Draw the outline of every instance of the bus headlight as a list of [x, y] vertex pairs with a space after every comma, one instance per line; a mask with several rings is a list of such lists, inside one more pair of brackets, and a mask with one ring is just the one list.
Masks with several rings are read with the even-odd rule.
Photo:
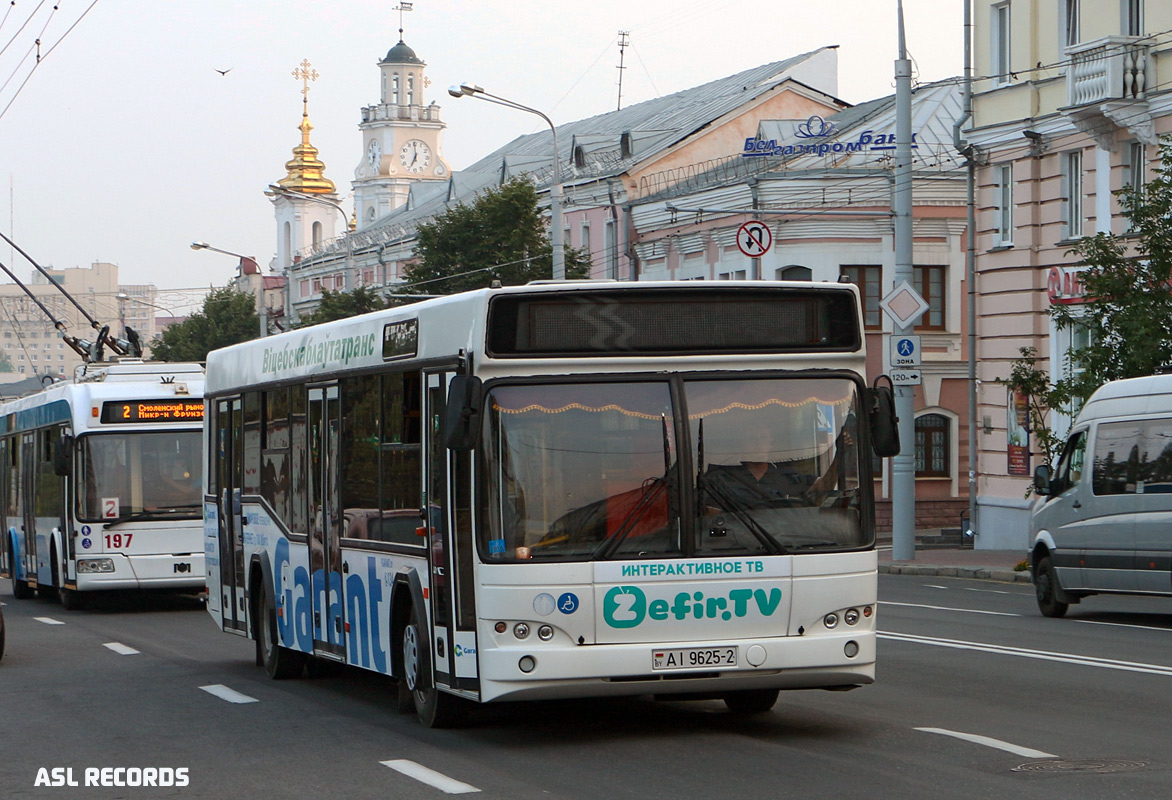
[[79, 559], [76, 563], [76, 568], [78, 573], [113, 573], [115, 569], [113, 560], [109, 558], [93, 558], [91, 559]]

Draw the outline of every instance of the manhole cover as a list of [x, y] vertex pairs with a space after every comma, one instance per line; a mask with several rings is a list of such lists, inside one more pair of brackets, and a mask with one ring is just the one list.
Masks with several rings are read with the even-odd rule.
[[1057, 759], [1029, 762], [1012, 769], [1017, 772], [1058, 773], [1081, 772], [1098, 773], [1102, 774], [1135, 771], [1141, 769], [1149, 762], [1117, 759], [1081, 759], [1077, 760]]

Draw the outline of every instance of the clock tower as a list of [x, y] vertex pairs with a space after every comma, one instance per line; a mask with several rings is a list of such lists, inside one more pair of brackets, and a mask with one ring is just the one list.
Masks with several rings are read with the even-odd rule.
[[362, 229], [406, 202], [411, 183], [424, 180], [446, 180], [449, 176], [449, 169], [440, 152], [440, 136], [445, 125], [440, 119], [440, 108], [434, 101], [425, 105], [425, 91], [430, 82], [425, 75], [425, 63], [401, 38], [379, 63], [381, 75], [381, 103], [363, 108], [359, 126], [363, 139], [363, 157], [356, 169], [353, 187], [358, 229]]

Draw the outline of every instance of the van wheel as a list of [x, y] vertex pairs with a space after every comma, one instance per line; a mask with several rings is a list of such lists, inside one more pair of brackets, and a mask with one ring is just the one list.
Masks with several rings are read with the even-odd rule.
[[1057, 593], [1061, 588], [1048, 556], [1043, 556], [1039, 560], [1035, 569], [1034, 581], [1038, 605], [1041, 612], [1045, 617], [1059, 618], [1064, 616], [1070, 605], [1057, 599]]
[[444, 728], [456, 726], [463, 720], [466, 709], [461, 699], [441, 691], [434, 686], [431, 678], [430, 655], [430, 646], [419, 609], [412, 607], [410, 623], [403, 630], [401, 643], [403, 662], [403, 674], [399, 684], [399, 709], [404, 709], [407, 694], [413, 703], [417, 715], [421, 723], [427, 728]]
[[722, 698], [729, 711], [735, 714], [742, 715], [760, 714], [770, 711], [776, 703], [779, 694], [778, 690], [759, 689], [730, 692], [724, 694]]

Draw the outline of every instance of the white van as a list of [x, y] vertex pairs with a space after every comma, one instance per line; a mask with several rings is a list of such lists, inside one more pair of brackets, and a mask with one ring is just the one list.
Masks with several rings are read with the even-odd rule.
[[1077, 416], [1053, 474], [1047, 465], [1036, 468], [1033, 485], [1039, 497], [1032, 510], [1030, 564], [1040, 610], [1046, 616], [1061, 617], [1070, 604], [1097, 593], [1172, 595], [1172, 373], [1110, 382], [1097, 389]]

